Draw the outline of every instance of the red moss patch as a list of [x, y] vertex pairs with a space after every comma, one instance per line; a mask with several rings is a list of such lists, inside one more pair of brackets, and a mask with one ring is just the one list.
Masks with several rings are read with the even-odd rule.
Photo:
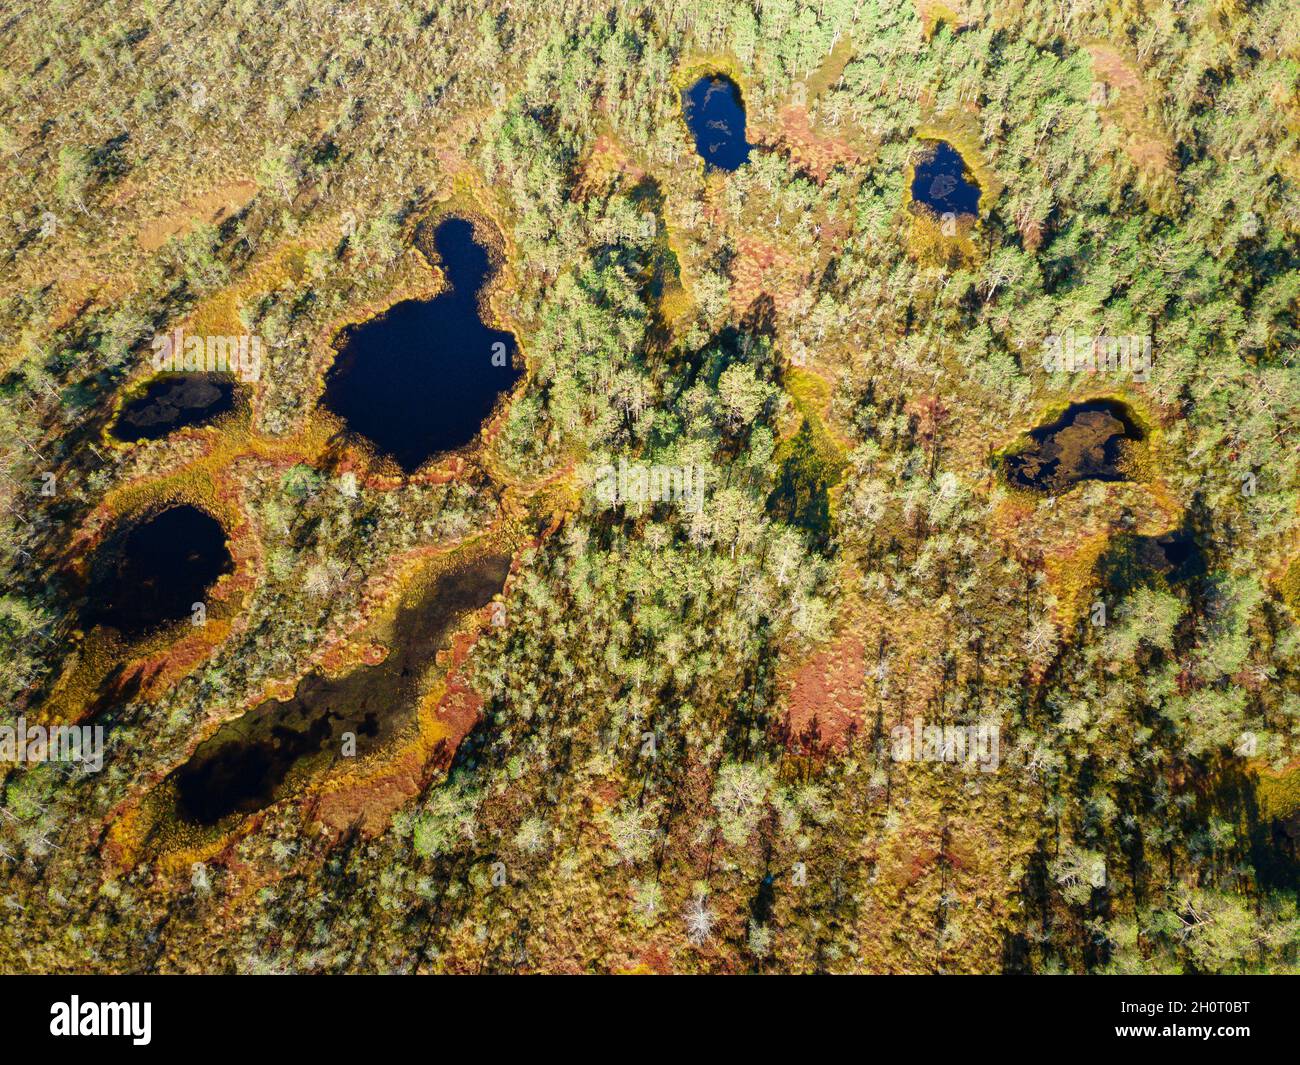
[[862, 727], [865, 694], [866, 646], [862, 636], [850, 627], [813, 654], [791, 677], [787, 698], [787, 728], [791, 746], [811, 750], [841, 750]]

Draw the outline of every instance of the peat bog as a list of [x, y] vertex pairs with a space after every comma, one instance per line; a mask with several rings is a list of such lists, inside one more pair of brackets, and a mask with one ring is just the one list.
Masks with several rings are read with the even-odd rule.
[[1004, 457], [1004, 469], [1009, 482], [1014, 486], [1044, 492], [1061, 492], [1084, 480], [1120, 481], [1129, 479], [1122, 467], [1125, 441], [1141, 441], [1145, 435], [1126, 406], [1110, 399], [1071, 404], [1057, 420], [1029, 431], [1030, 445]]
[[735, 171], [748, 160], [753, 146], [746, 141], [746, 114], [739, 88], [731, 79], [718, 75], [708, 75], [697, 80], [693, 86], [683, 94], [683, 115], [695, 141], [697, 152], [710, 166], [729, 171]]
[[1207, 559], [1190, 526], [1185, 524], [1166, 533], [1150, 536], [1123, 534], [1116, 537], [1098, 564], [1103, 585], [1124, 595], [1140, 585], [1159, 577], [1170, 587], [1201, 579], [1209, 572]]
[[232, 570], [233, 564], [222, 525], [212, 515], [192, 505], [180, 503], [145, 519], [124, 522], [105, 539], [92, 564], [86, 606], [82, 613], [83, 625], [106, 625], [128, 636], [137, 636], [190, 617], [194, 603], [202, 601], [208, 588], [219, 576]]
[[977, 215], [981, 189], [969, 175], [961, 155], [945, 140], [927, 143], [925, 155], [916, 164], [911, 190], [913, 200], [938, 214]]
[[487, 605], [503, 587], [511, 564], [508, 555], [487, 555], [440, 575], [414, 605], [400, 607], [394, 622], [388, 655], [380, 664], [358, 667], [337, 680], [315, 671], [303, 679], [289, 701], [268, 700], [223, 727], [198, 747], [189, 761], [175, 772], [178, 819], [192, 824], [213, 825], [229, 816], [261, 810], [280, 798], [291, 771], [317, 772], [343, 759], [343, 733], [356, 735], [356, 758], [373, 752], [413, 721], [421, 681], [460, 618]]
[[378, 451], [393, 458], [408, 474], [435, 456], [471, 444], [501, 397], [512, 389], [522, 372], [515, 365], [516, 341], [511, 333], [489, 327], [481, 317], [487, 305], [481, 294], [494, 269], [488, 249], [476, 239], [473, 225], [466, 218], [450, 217], [438, 223], [432, 238], [449, 287], [431, 300], [404, 300], [376, 318], [347, 329], [340, 339], [340, 352], [326, 379], [323, 404], [342, 418], [348, 430], [368, 439]]

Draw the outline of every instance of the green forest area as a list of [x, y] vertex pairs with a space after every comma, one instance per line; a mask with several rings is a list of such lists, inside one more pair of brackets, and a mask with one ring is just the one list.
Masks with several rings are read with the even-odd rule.
[[[1291, 0], [537, 0], [527, 3], [12, 0], [0, 21], [0, 726], [101, 728], [103, 766], [0, 756], [0, 972], [300, 973], [1291, 973], [1300, 970], [1300, 19]], [[403, 467], [330, 405], [350, 338], [440, 300], [436, 313], [475, 312], [513, 367], [471, 442]], [[230, 406], [201, 424], [123, 439], [123, 415], [149, 408], [159, 337], [255, 337], [253, 372], [224, 374]], [[145, 520], [173, 507], [198, 509], [226, 540], [202, 595], [139, 577], [118, 558]], [[703, 159], [688, 97], [704, 84], [740, 102], [746, 158], [732, 169]], [[1144, 338], [1150, 365], [1051, 364], [1062, 338]], [[171, 624], [132, 631], [120, 612], [172, 595]], [[918, 190], [979, 193], [975, 211], [940, 211], [916, 199]], [[960, 155], [961, 180], [928, 179], [937, 145]], [[475, 295], [455, 257], [478, 247], [487, 279]], [[450, 248], [446, 220], [464, 220], [476, 243]], [[167, 401], [218, 405], [201, 389]]]

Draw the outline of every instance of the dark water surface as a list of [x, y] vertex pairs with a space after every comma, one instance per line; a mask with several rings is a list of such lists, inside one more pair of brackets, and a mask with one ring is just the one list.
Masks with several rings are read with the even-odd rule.
[[698, 80], [683, 96], [683, 115], [695, 139], [697, 152], [709, 165], [732, 172], [748, 161], [752, 146], [746, 140], [746, 113], [738, 86], [728, 78], [720, 76], [707, 76]]
[[512, 333], [490, 328], [481, 319], [480, 295], [493, 270], [488, 250], [476, 240], [471, 222], [453, 217], [440, 222], [432, 237], [451, 289], [430, 300], [403, 301], [378, 317], [345, 331], [338, 356], [327, 377], [323, 403], [343, 419], [349, 430], [365, 437], [410, 473], [434, 456], [471, 443], [503, 394], [509, 392], [521, 375], [514, 365], [516, 344]]
[[939, 215], [947, 213], [977, 215], [980, 193], [979, 186], [968, 177], [965, 165], [959, 153], [946, 142], [938, 141], [932, 144], [924, 158], [916, 165], [912, 186], [912, 200], [923, 204]]
[[111, 430], [114, 437], [125, 442], [158, 439], [181, 427], [206, 423], [233, 409], [236, 392], [235, 383], [230, 377], [219, 374], [197, 372], [161, 376], [149, 381], [141, 394], [124, 405]]
[[1060, 492], [1083, 480], [1118, 481], [1128, 479], [1119, 465], [1123, 455], [1123, 441], [1142, 440], [1143, 434], [1125, 405], [1114, 401], [1099, 400], [1071, 405], [1055, 422], [1030, 430], [1031, 445], [1018, 453], [1007, 455], [1004, 461], [1008, 479], [1016, 486], [1047, 492]]
[[1123, 534], [1116, 536], [1099, 562], [1099, 570], [1103, 584], [1124, 594], [1141, 584], [1149, 584], [1159, 577], [1170, 587], [1205, 577], [1208, 571], [1207, 558], [1192, 529], [1185, 524], [1166, 533], [1150, 536]]
[[451, 629], [470, 611], [484, 608], [504, 586], [511, 561], [507, 555], [490, 555], [440, 576], [418, 603], [398, 609], [387, 658], [375, 666], [360, 666], [338, 680], [313, 672], [302, 680], [290, 701], [269, 700], [227, 724], [197, 748], [189, 762], [175, 772], [180, 820], [210, 826], [233, 814], [244, 814], [265, 808], [281, 796], [291, 770], [320, 771], [342, 759], [343, 733], [355, 733], [357, 758], [372, 752], [413, 720], [421, 679], [434, 663], [437, 651], [447, 645]]
[[191, 616], [192, 604], [203, 601], [206, 590], [219, 576], [232, 570], [232, 560], [222, 525], [208, 513], [187, 503], [166, 509], [142, 522], [125, 524], [107, 536], [92, 565], [87, 607], [82, 615], [85, 625], [104, 624], [133, 637]]

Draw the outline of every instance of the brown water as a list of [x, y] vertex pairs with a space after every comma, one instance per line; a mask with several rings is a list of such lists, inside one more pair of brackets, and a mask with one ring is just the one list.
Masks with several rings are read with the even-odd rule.
[[386, 659], [375, 666], [361, 666], [337, 680], [314, 671], [302, 680], [288, 701], [268, 700], [220, 729], [196, 749], [191, 759], [174, 773], [178, 796], [177, 816], [180, 820], [210, 826], [231, 815], [250, 813], [268, 806], [288, 792], [290, 777], [319, 772], [337, 764], [342, 757], [344, 732], [356, 735], [356, 758], [373, 752], [413, 722], [422, 679], [435, 662], [437, 652], [448, 645], [452, 629], [470, 612], [485, 607], [504, 586], [511, 561], [507, 555], [488, 555], [440, 576], [416, 603], [398, 609]]
[[1030, 431], [1031, 444], [1022, 450], [1004, 457], [1004, 470], [1012, 485], [1044, 492], [1061, 492], [1084, 480], [1119, 481], [1129, 479], [1122, 466], [1125, 442], [1142, 440], [1144, 436], [1126, 406], [1115, 401], [1100, 400], [1072, 405], [1057, 420]]

